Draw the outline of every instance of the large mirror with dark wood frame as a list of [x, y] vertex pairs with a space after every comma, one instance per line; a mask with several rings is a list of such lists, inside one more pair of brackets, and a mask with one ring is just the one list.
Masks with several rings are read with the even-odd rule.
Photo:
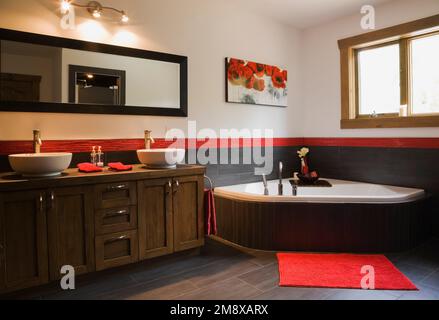
[[0, 111], [76, 113], [174, 116], [187, 117], [188, 88], [187, 79], [187, 57], [183, 56], [62, 38], [4, 29], [0, 29]]

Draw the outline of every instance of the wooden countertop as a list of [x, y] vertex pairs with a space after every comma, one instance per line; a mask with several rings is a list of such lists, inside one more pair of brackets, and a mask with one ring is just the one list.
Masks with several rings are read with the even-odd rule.
[[133, 171], [119, 172], [111, 171], [106, 167], [103, 172], [93, 173], [82, 173], [76, 168], [68, 169], [59, 176], [47, 178], [34, 178], [32, 179], [24, 178], [15, 173], [0, 173], [0, 192], [42, 188], [42, 189], [67, 186], [123, 182], [156, 178], [164, 178], [193, 175], [200, 175], [205, 173], [205, 167], [194, 165], [180, 165], [175, 169], [160, 169], [154, 170], [148, 169], [143, 165], [134, 165]]

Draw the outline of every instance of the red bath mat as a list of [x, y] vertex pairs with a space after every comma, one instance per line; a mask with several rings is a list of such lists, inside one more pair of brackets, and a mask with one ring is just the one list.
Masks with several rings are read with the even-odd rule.
[[[280, 286], [299, 287], [334, 288], [357, 289], [362, 289], [362, 282], [370, 285], [371, 271], [373, 266], [375, 278], [375, 290], [418, 290], [414, 284], [405, 276], [383, 255], [363, 255], [341, 254], [296, 254], [278, 253], [277, 255], [279, 264]], [[362, 280], [366, 275], [368, 279]]]

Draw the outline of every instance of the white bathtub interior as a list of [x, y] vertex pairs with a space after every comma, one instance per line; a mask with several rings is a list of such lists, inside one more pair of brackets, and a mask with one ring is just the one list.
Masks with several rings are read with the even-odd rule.
[[305, 187], [299, 186], [297, 192], [297, 196], [293, 196], [293, 189], [289, 180], [285, 179], [283, 182], [283, 196], [278, 195], [278, 180], [268, 181], [269, 196], [264, 196], [264, 187], [262, 182], [215, 188], [215, 195], [239, 200], [265, 202], [308, 202], [341, 203], [401, 203], [415, 201], [425, 197], [425, 191], [420, 189], [408, 188], [349, 181], [330, 179], [324, 179], [331, 183], [333, 187]]

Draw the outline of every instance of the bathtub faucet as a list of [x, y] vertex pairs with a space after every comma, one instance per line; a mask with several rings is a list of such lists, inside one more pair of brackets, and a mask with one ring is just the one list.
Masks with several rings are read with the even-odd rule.
[[283, 186], [282, 179], [283, 163], [281, 162], [279, 162], [279, 179], [278, 192], [279, 196], [282, 196], [283, 194]]
[[262, 176], [263, 180], [264, 190], [264, 195], [267, 196], [269, 195], [268, 185], [267, 181], [266, 176], [264, 173]]
[[292, 184], [292, 194], [293, 196], [297, 196], [298, 194], [298, 188], [297, 184], [293, 183], [295, 184]]

